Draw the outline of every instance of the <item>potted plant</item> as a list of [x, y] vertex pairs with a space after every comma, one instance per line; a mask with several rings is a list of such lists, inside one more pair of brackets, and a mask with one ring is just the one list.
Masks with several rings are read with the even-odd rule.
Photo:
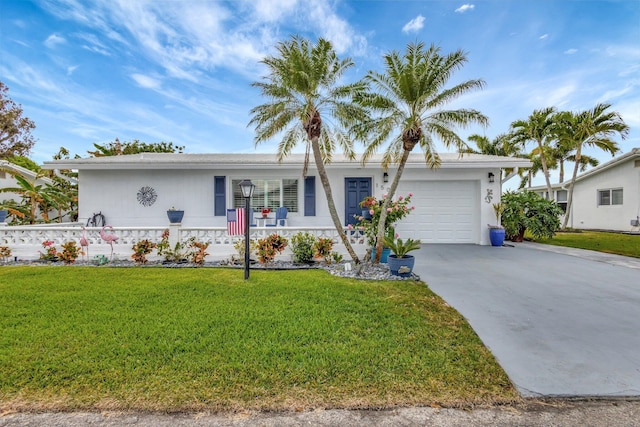
[[184, 215], [184, 211], [182, 210], [178, 210], [174, 207], [172, 207], [168, 210], [167, 211], [167, 215], [169, 219], [170, 223], [174, 224], [179, 223], [181, 223]]
[[385, 239], [385, 246], [389, 247], [393, 254], [388, 256], [388, 263], [391, 274], [402, 277], [410, 277], [415, 263], [415, 257], [411, 255], [408, 255], [408, 252], [419, 249], [421, 244], [419, 240], [410, 239], [410, 238], [405, 241], [399, 238], [390, 238], [388, 235]]
[[271, 212], [270, 209], [271, 208], [263, 208], [261, 211], [262, 216], [263, 218], [267, 218], [269, 213]]
[[501, 203], [494, 203], [493, 207], [497, 221], [497, 225], [488, 224], [489, 229], [490, 233], [490, 239], [492, 246], [500, 247], [503, 245], [505, 237], [505, 230], [501, 223], [501, 216], [504, 210], [504, 205]]

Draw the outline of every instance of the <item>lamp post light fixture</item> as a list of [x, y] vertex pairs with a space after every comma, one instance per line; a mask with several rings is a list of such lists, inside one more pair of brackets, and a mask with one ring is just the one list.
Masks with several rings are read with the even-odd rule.
[[245, 221], [245, 248], [244, 265], [245, 269], [244, 276], [244, 280], [249, 280], [250, 249], [250, 243], [249, 245], [250, 237], [250, 202], [255, 186], [250, 180], [244, 178], [239, 184], [242, 194], [245, 199], [245, 213], [244, 217]]
[[488, 176], [489, 183], [494, 183], [495, 179], [494, 174], [493, 172], [490, 172], [489, 171]]
[[383, 181], [384, 183], [388, 183], [389, 179], [389, 174], [386, 172], [384, 172], [383, 175]]

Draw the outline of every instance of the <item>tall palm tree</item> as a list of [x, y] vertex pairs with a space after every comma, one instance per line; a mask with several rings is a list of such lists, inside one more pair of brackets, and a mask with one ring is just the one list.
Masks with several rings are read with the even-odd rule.
[[[346, 130], [357, 120], [364, 120], [367, 111], [352, 101], [354, 95], [365, 86], [361, 83], [337, 85], [347, 69], [354, 65], [350, 58], [340, 60], [330, 42], [321, 38], [315, 45], [304, 38], [296, 36], [277, 45], [278, 56], [267, 56], [263, 61], [270, 73], [262, 81], [253, 83], [269, 101], [252, 109], [250, 124], [256, 128], [255, 145], [282, 134], [277, 153], [279, 162], [289, 155], [299, 141], [306, 141], [306, 154], [302, 175], [306, 176], [310, 150], [312, 152], [320, 180], [323, 186], [330, 214], [335, 227], [352, 259], [359, 262], [340, 221], [334, 202], [325, 164], [330, 162], [337, 145], [341, 147], [346, 156], [351, 159], [355, 158], [352, 142]], [[325, 120], [325, 116], [334, 120]]]
[[617, 143], [610, 138], [614, 135], [619, 134], [621, 138], [625, 139], [629, 132], [629, 128], [625, 123], [619, 113], [612, 111], [607, 111], [612, 105], [607, 103], [597, 104], [593, 109], [570, 115], [570, 120], [565, 120], [561, 125], [563, 129], [561, 133], [563, 139], [567, 141], [575, 150], [575, 163], [568, 191], [567, 207], [562, 229], [566, 228], [572, 207], [573, 191], [578, 170], [582, 163], [582, 146], [596, 147], [613, 155], [620, 151]]
[[440, 139], [446, 147], [464, 148], [466, 144], [456, 133], [456, 127], [477, 123], [486, 126], [488, 118], [474, 109], [445, 110], [445, 105], [472, 90], [484, 88], [485, 82], [479, 79], [462, 82], [449, 88], [445, 87], [453, 73], [467, 62], [466, 54], [460, 50], [444, 55], [440, 55], [440, 48], [433, 45], [426, 49], [424, 43], [409, 43], [404, 53], [393, 51], [384, 55], [385, 73], [370, 71], [364, 80], [373, 90], [359, 97], [358, 101], [375, 115], [354, 128], [356, 135], [367, 143], [361, 162], [366, 163], [376, 151], [390, 139], [382, 157], [382, 166], [386, 169], [393, 163], [399, 165], [383, 205], [377, 231], [376, 258], [378, 262], [382, 251], [387, 209], [395, 193], [410, 153], [417, 145], [423, 150], [426, 164], [432, 168], [440, 166], [440, 159], [434, 143], [434, 138]]
[[546, 154], [555, 137], [554, 130], [555, 122], [554, 117], [556, 111], [554, 107], [549, 107], [541, 110], [536, 110], [531, 114], [527, 120], [520, 120], [516, 121], [511, 124], [511, 132], [515, 141], [521, 144], [525, 149], [527, 143], [531, 141], [535, 142], [545, 179], [549, 197], [553, 199], [553, 192], [550, 181], [548, 160]]

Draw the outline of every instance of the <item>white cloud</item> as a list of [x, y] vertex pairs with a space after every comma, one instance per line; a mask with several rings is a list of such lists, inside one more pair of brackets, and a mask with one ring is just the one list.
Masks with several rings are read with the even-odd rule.
[[135, 73], [131, 75], [131, 76], [134, 81], [140, 86], [144, 88], [155, 89], [159, 88], [161, 84], [159, 80], [142, 74]]
[[403, 33], [416, 32], [423, 28], [425, 19], [422, 15], [418, 15], [417, 17], [411, 20], [406, 24], [405, 24], [402, 29]]
[[46, 47], [50, 48], [54, 48], [56, 46], [60, 44], [66, 43], [66, 39], [54, 33], [55, 34], [52, 34], [46, 39], [44, 43]]
[[79, 67], [77, 66], [71, 66], [67, 67], [67, 75], [70, 76], [72, 75], [74, 71]]
[[548, 38], [549, 35], [545, 33], [546, 34], [541, 35], [539, 38], [540, 40], [544, 40], [544, 39]]
[[456, 9], [455, 10], [456, 13], [464, 13], [475, 8], [475, 5], [473, 4], [463, 4], [463, 5]]
[[564, 50], [564, 54], [570, 55], [574, 54], [578, 52], [578, 50], [574, 48], [571, 48], [569, 49], [565, 51]]

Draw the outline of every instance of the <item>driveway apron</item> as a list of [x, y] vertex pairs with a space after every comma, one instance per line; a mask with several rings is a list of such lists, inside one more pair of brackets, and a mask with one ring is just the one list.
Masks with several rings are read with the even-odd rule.
[[423, 245], [416, 255], [415, 272], [440, 296], [463, 315], [497, 359], [521, 394], [526, 397], [547, 396], [598, 396], [603, 397], [640, 396], [640, 269], [591, 260], [580, 257], [540, 250], [522, 244], [511, 247], [497, 247], [470, 245]]

